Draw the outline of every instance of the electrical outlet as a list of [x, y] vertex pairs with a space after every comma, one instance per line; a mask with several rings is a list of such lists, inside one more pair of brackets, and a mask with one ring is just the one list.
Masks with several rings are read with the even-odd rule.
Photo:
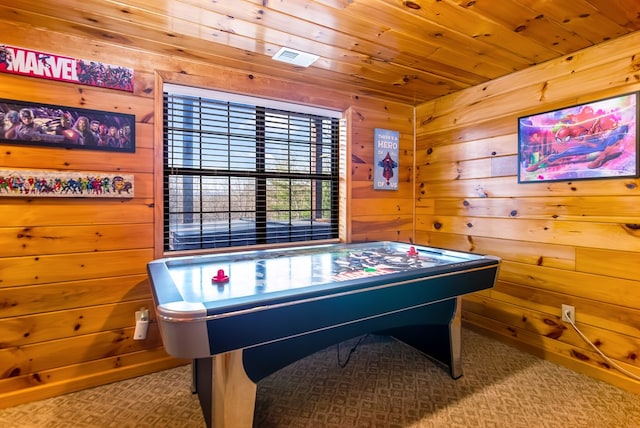
[[570, 305], [562, 304], [561, 308], [562, 320], [562, 321], [575, 323], [575, 307]]
[[133, 339], [136, 340], [142, 340], [146, 339], [149, 322], [149, 311], [145, 308], [141, 308], [140, 310], [135, 312], [135, 318], [136, 322], [135, 327]]

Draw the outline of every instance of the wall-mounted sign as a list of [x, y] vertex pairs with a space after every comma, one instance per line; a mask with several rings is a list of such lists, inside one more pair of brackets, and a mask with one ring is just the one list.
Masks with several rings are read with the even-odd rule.
[[374, 133], [374, 189], [381, 190], [398, 190], [398, 179], [397, 175], [399, 144], [399, 132], [395, 131], [375, 128]]
[[134, 179], [133, 175], [107, 173], [103, 172], [85, 172], [40, 170], [36, 171], [0, 169], [0, 197], [10, 196], [15, 197], [81, 197], [104, 198], [132, 198], [134, 194]]
[[133, 70], [125, 67], [106, 64], [90, 60], [78, 59], [6, 45], [0, 45], [0, 72], [15, 74], [59, 81], [77, 83], [86, 85], [133, 92]]

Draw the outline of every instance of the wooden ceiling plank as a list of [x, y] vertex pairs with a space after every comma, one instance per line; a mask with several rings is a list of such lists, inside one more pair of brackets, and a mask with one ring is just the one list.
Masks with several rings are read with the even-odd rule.
[[521, 37], [536, 40], [544, 46], [555, 51], [565, 53], [579, 50], [592, 44], [588, 39], [579, 34], [568, 29], [548, 17], [539, 10], [514, 0], [501, 2], [499, 7], [495, 7], [495, 1], [485, 0], [476, 0], [471, 7], [480, 15], [487, 17], [511, 29], [516, 36], [511, 43], [512, 48], [519, 48], [517, 41]]
[[628, 33], [628, 29], [611, 20], [605, 15], [601, 13], [591, 4], [583, 0], [573, 0], [570, 2], [533, 2], [530, 0], [520, 0], [524, 6], [532, 5], [547, 18], [555, 23], [587, 40], [593, 45]]
[[585, 0], [590, 4], [601, 14], [607, 17], [614, 22], [630, 31], [634, 31], [640, 29], [640, 2], [636, 1], [622, 0]]
[[[423, 18], [419, 19], [406, 8], [395, 6], [382, 1], [369, 0], [365, 2], [353, 2], [346, 8], [334, 9], [331, 25], [337, 31], [356, 33], [359, 37], [376, 44], [385, 44], [400, 52], [408, 52], [415, 56], [422, 56], [425, 48], [435, 48], [438, 52], [447, 51], [452, 56], [476, 56], [481, 51], [484, 61], [503, 71], [507, 70], [512, 71], [513, 67], [504, 65], [503, 53], [499, 53], [500, 58], [492, 63], [494, 50], [485, 43], [475, 38], [464, 35], [455, 31], [451, 31], [439, 24]], [[269, 4], [269, 8], [276, 8], [281, 11], [288, 11], [308, 19], [315, 19], [315, 15], [310, 12], [310, 8], [295, 2], [287, 4], [275, 2]], [[509, 54], [509, 60], [524, 67], [531, 64], [530, 60], [516, 54]], [[387, 42], [385, 38], [387, 34], [395, 36]], [[316, 2], [303, 2], [308, 5]], [[326, 12], [320, 16], [327, 16]]]
[[[141, 39], [131, 37], [126, 39], [114, 32], [104, 31], [88, 25], [71, 24], [48, 16], [38, 14], [28, 11], [17, 11], [13, 8], [0, 7], [0, 16], [11, 16], [12, 22], [33, 25], [63, 34], [69, 34], [91, 39], [108, 44], [112, 44], [125, 49], [145, 50], [175, 57], [180, 57], [197, 62], [244, 70], [250, 73], [260, 74], [313, 84], [319, 87], [330, 87], [338, 91], [404, 102], [412, 105], [423, 102], [433, 96], [440, 96], [443, 92], [439, 86], [434, 85], [430, 87], [419, 82], [414, 82], [415, 90], [408, 92], [406, 88], [392, 85], [385, 85], [381, 87], [356, 75], [348, 76], [330, 72], [323, 73], [316, 70], [311, 74], [305, 75], [303, 70], [297, 70], [289, 66], [286, 71], [273, 65], [269, 66], [259, 64], [253, 54], [222, 46], [214, 54], [210, 51], [204, 52], [188, 48], [180, 48], [153, 40]], [[122, 65], [128, 64], [133, 67], [137, 66], [124, 59]], [[432, 93], [432, 88], [438, 88], [438, 93]], [[21, 47], [30, 48], [21, 43]]]
[[[245, 50], [256, 50], [258, 46], [262, 46], [262, 52], [270, 57], [283, 45], [293, 48], [310, 51], [321, 56], [325, 60], [313, 65], [341, 73], [361, 76], [372, 79], [380, 83], [395, 84], [408, 78], [414, 80], [418, 79], [432, 85], [446, 86], [446, 90], [439, 93], [449, 93], [480, 82], [497, 74], [481, 75], [467, 71], [462, 67], [442, 67], [430, 60], [421, 67], [422, 62], [412, 58], [381, 61], [376, 57], [372, 57], [352, 51], [341, 51], [336, 47], [330, 46], [311, 40], [294, 37], [290, 34], [268, 28], [264, 30], [258, 39], [253, 39], [256, 35], [252, 25], [240, 20], [235, 16], [210, 12], [208, 8], [198, 16], [198, 22], [219, 23], [222, 28], [198, 29], [199, 23], [179, 22], [177, 17], [173, 18], [173, 32], [186, 35], [205, 38], [216, 43], [224, 42], [224, 44]], [[147, 15], [142, 9], [128, 10], [126, 17], [134, 14], [139, 17], [136, 21], [145, 23], [144, 30], [153, 25], [153, 14]], [[185, 16], [196, 16], [193, 5], [199, 2], [187, 1], [178, 3], [184, 6], [179, 8]], [[99, 14], [104, 17], [109, 16], [119, 19], [119, 12], [112, 9], [100, 9]], [[239, 16], [263, 15], [247, 8], [239, 8], [243, 11]], [[134, 4], [144, 6], [144, 2], [128, 1], [130, 5]], [[380, 49], [379, 45], [371, 44], [368, 49]], [[447, 72], [440, 75], [436, 73], [441, 69]], [[215, 38], [207, 36], [208, 33], [215, 34]], [[312, 43], [312, 49], [308, 49], [308, 44]], [[372, 78], [378, 72], [380, 77]], [[222, 10], [230, 13], [232, 10]], [[339, 34], [336, 38], [343, 37]]]
[[[200, 39], [202, 31], [192, 28], [185, 24], [186, 31], [166, 33], [161, 37], [156, 34], [151, 24], [146, 24], [154, 21], [141, 11], [130, 9], [124, 16], [129, 20], [125, 21], [119, 16], [120, 11], [105, 8], [98, 10], [95, 14], [91, 11], [75, 9], [65, 15], [74, 25], [91, 23], [91, 29], [96, 22], [109, 29], [114, 33], [119, 35], [119, 41], [131, 46], [132, 36], [121, 36], [128, 32], [137, 38], [162, 42], [170, 46], [175, 46], [175, 52], [190, 50], [206, 51], [206, 46]], [[331, 72], [353, 76], [365, 86], [369, 85], [374, 88], [378, 84], [382, 86], [397, 86], [399, 82], [415, 81], [413, 85], [433, 95], [433, 90], [437, 89], [437, 94], [443, 95], [470, 85], [466, 84], [460, 85], [451, 79], [447, 80], [442, 77], [416, 70], [407, 73], [406, 67], [397, 67], [393, 63], [377, 62], [373, 61], [368, 63], [366, 58], [360, 58], [350, 63], [346, 61], [334, 61], [324, 67]], [[242, 52], [233, 52], [231, 56], [250, 57], [250, 61], [278, 68], [279, 64], [266, 57], [249, 54], [251, 45], [260, 42], [234, 34], [222, 34], [227, 37], [224, 45], [238, 48]], [[43, 5], [38, 10], [46, 15], [51, 15], [55, 6], [49, 5]], [[217, 51], [221, 48], [217, 45], [208, 49]], [[188, 31], [192, 34], [187, 35], [181, 34]], [[58, 0], [60, 1], [70, 3], [70, 0]], [[101, 31], [102, 36], [108, 34]], [[214, 38], [213, 43], [219, 43]], [[139, 25], [142, 21], [146, 25]], [[294, 68], [286, 64], [285, 67]], [[142, 16], [146, 19], [137, 19]], [[420, 82], [424, 82], [421, 88]]]
[[[204, 64], [208, 63], [322, 86], [404, 102], [419, 103], [486, 82], [550, 59], [571, 58], [582, 48], [640, 29], [640, 1], [622, 0], [582, 0], [560, 1], [522, 0], [502, 1], [497, 8], [495, 0], [417, 0], [413, 9], [403, 0], [242, 0], [227, 1], [173, 0], [155, 1], [139, 0], [0, 0], [1, 19], [98, 40], [90, 48], [96, 50], [100, 42], [126, 48], [155, 52]], [[307, 69], [272, 61], [271, 56], [282, 46], [318, 54], [321, 58]]]
[[382, 3], [391, 8], [388, 13], [401, 12], [413, 16], [417, 16], [437, 27], [432, 31], [447, 32], [451, 38], [450, 32], [454, 32], [458, 34], [462, 41], [475, 43], [479, 51], [496, 50], [502, 52], [504, 59], [516, 62], [517, 59], [528, 65], [541, 62], [557, 56], [560, 51], [540, 43], [536, 40], [524, 37], [515, 32], [513, 28], [479, 14], [474, 7], [476, 2], [465, 1], [464, 6], [450, 0], [443, 0], [424, 4], [418, 11], [408, 8], [403, 0], [377, 0], [377, 3]]
[[[203, 6], [209, 10], [217, 10], [223, 14], [231, 14], [234, 9], [239, 11], [233, 15], [235, 20], [249, 20], [256, 15], [260, 15], [260, 24], [272, 29], [280, 29], [293, 20], [312, 19], [316, 22], [303, 21], [298, 25], [288, 25], [287, 32], [290, 40], [282, 39], [275, 43], [337, 60], [341, 58], [326, 52], [345, 50], [341, 53], [345, 57], [359, 54], [367, 61], [381, 61], [423, 71], [427, 71], [445, 81], [453, 79], [458, 83], [455, 87], [472, 85], [510, 72], [514, 69], [486, 62], [488, 57], [483, 58], [485, 65], [481, 67], [469, 66], [468, 61], [462, 65], [440, 61], [435, 62], [428, 59], [431, 54], [437, 53], [446, 60], [462, 56], [468, 58], [474, 54], [472, 50], [465, 51], [466, 47], [457, 45], [454, 50], [449, 49], [451, 55], [440, 55], [447, 47], [435, 40], [429, 44], [412, 36], [408, 36], [404, 30], [397, 31], [386, 25], [377, 24], [363, 11], [341, 16], [330, 15], [327, 9], [320, 9], [318, 5], [313, 8], [310, 2], [295, 1], [283, 3], [271, 3], [267, 9], [259, 1], [260, 14], [250, 10], [255, 1], [248, 1], [247, 7], [238, 7], [236, 2], [231, 6], [219, 3]], [[190, 4], [199, 4], [199, 0], [181, 0]], [[326, 21], [333, 21], [334, 28], [325, 27]], [[267, 38], [270, 34], [265, 32], [261, 37]], [[363, 38], [365, 34], [372, 34], [368, 38]], [[331, 16], [331, 20], [321, 18]], [[358, 34], [357, 39], [350, 34]], [[414, 70], [410, 75], [418, 74]]]

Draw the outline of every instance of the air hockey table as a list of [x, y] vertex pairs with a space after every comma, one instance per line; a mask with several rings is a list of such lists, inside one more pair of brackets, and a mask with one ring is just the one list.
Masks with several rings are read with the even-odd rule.
[[460, 300], [462, 295], [493, 287], [497, 278], [500, 261], [498, 257], [395, 242], [385, 241], [349, 244], [330, 244], [158, 259], [147, 264], [156, 310], [156, 315], [165, 349], [171, 356], [193, 359], [193, 383], [208, 427], [252, 427], [257, 385], [260, 380], [295, 361], [334, 344], [368, 333], [388, 335], [409, 344], [447, 368], [454, 379], [462, 376]]

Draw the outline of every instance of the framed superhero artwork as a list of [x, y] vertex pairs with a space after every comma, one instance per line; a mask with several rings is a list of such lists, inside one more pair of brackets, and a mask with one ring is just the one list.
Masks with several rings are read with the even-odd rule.
[[109, 151], [116, 152], [135, 152], [135, 116], [130, 114], [108, 112], [4, 99], [0, 99], [0, 143], [39, 146]]
[[134, 198], [134, 176], [130, 174], [115, 174], [103, 172], [64, 171], [42, 170], [15, 170], [0, 168], [0, 197], [61, 197], [104, 198]]
[[379, 190], [398, 190], [398, 168], [399, 140], [400, 136], [398, 131], [375, 128], [374, 133], [374, 189]]
[[638, 93], [630, 93], [600, 100], [518, 118], [518, 182], [522, 183], [577, 180], [584, 179], [638, 177]]

